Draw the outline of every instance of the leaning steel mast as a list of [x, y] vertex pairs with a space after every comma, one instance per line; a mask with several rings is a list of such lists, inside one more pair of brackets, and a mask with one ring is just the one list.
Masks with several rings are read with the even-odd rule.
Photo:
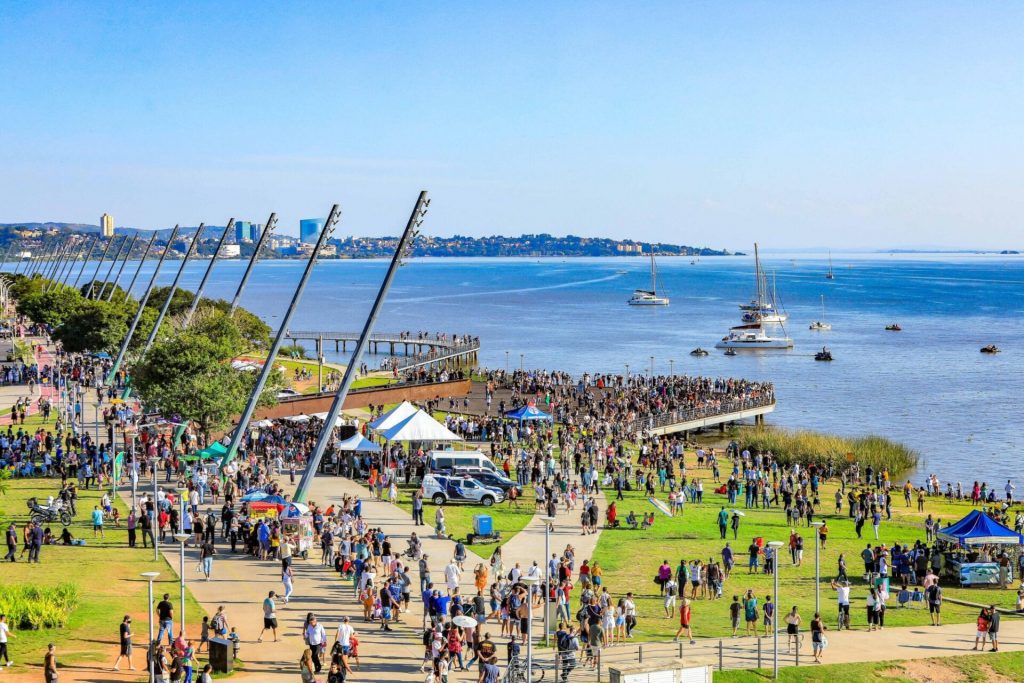
[[181, 277], [194, 250], [205, 228], [205, 224], [201, 222], [186, 251], [181, 264], [171, 285], [168, 294], [142, 351], [140, 355], [140, 359], [145, 356], [152, 345], [155, 339], [160, 326], [166, 315], [179, 284]]
[[[262, 369], [244, 410], [241, 415], [227, 452], [221, 459], [221, 468], [235, 457], [253, 413], [273, 368], [274, 363], [288, 329], [292, 317], [300, 301], [309, 278], [313, 270], [322, 247], [326, 242], [340, 218], [340, 208], [336, 203], [330, 211], [320, 235], [313, 249], [302, 276], [293, 295], [292, 301], [284, 315], [276, 336], [268, 352]], [[272, 227], [268, 222], [267, 232]]]
[[251, 273], [267, 238], [276, 226], [277, 220], [276, 213], [272, 212], [250, 258], [246, 269], [237, 289], [229, 310], [229, 314], [233, 315], [238, 305]]
[[216, 249], [213, 255], [201, 281], [194, 295], [193, 301], [186, 314], [183, 323], [184, 328], [188, 327], [201, 299], [206, 285], [215, 263], [218, 258], [225, 241], [236, 220], [232, 217], [225, 228], [217, 244]]
[[321, 428], [315, 448], [308, 458], [306, 468], [293, 498], [295, 502], [304, 502], [322, 458], [332, 441], [337, 419], [357, 373], [360, 361], [370, 338], [380, 310], [403, 258], [410, 254], [419, 228], [423, 221], [429, 202], [426, 191], [421, 191], [394, 254], [387, 272], [366, 320], [354, 352], [345, 370], [344, 376]]
[[111, 261], [103, 280], [102, 286], [96, 293], [95, 299], [100, 299], [109, 281], [110, 276], [112, 273], [120, 258], [125, 246], [129, 241], [130, 237], [126, 234], [119, 246], [117, 251]]

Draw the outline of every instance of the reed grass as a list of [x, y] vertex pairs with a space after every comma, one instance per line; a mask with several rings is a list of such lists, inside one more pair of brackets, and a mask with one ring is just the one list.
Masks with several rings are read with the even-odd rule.
[[54, 586], [42, 587], [24, 584], [6, 586], [0, 593], [0, 614], [6, 614], [9, 625], [16, 629], [24, 629], [59, 628], [65, 626], [70, 613], [77, 606], [79, 599], [79, 588], [71, 583], [61, 583]]
[[831, 434], [808, 431], [791, 431], [774, 428], [762, 428], [746, 435], [740, 440], [744, 447], [759, 453], [770, 451], [784, 464], [798, 463], [803, 465], [832, 463], [840, 465], [848, 462], [851, 458], [865, 467], [869, 465], [876, 469], [887, 468], [892, 475], [915, 468], [919, 456], [917, 452], [903, 444], [877, 435], [849, 438]]

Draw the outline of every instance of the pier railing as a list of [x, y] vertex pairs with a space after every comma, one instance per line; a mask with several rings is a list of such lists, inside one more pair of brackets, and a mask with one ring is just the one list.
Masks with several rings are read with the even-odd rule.
[[388, 364], [388, 369], [396, 369], [400, 371], [452, 358], [474, 354], [480, 350], [480, 342], [474, 339], [465, 343], [435, 348], [427, 352], [412, 354], [414, 355], [392, 358]]
[[717, 417], [733, 413], [771, 406], [775, 404], [774, 396], [737, 399], [725, 401], [716, 406], [700, 407], [681, 409], [636, 419], [625, 425], [626, 431], [635, 433], [667, 427], [676, 424]]

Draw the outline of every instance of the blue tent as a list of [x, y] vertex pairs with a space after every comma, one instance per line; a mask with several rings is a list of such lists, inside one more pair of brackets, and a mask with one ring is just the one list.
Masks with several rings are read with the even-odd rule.
[[1024, 536], [1004, 526], [982, 512], [975, 510], [959, 521], [945, 528], [938, 531], [938, 537], [943, 540], [956, 543], [962, 546], [992, 544], [1019, 544], [1024, 543]]
[[535, 420], [553, 421], [553, 417], [549, 414], [545, 413], [534, 406], [528, 404], [506, 413], [506, 417], [517, 420], [520, 422]]
[[272, 504], [285, 504], [286, 502], [283, 497], [269, 494], [260, 490], [245, 494], [240, 501], [247, 502], [258, 502]]

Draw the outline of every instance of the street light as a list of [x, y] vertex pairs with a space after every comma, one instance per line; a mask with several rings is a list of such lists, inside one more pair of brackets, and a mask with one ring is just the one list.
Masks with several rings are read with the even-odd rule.
[[520, 578], [520, 582], [526, 585], [528, 589], [527, 603], [528, 607], [527, 665], [526, 670], [526, 683], [533, 683], [532, 676], [532, 650], [533, 634], [532, 630], [533, 618], [532, 595], [533, 587], [537, 585], [540, 581], [540, 577], [530, 576], [525, 575]]
[[520, 371], [522, 372], [524, 368], [523, 369], [524, 361], [524, 354], [520, 353]]
[[544, 642], [547, 646], [550, 630], [550, 616], [549, 618], [550, 607], [549, 603], [551, 582], [550, 563], [549, 534], [552, 526], [555, 521], [555, 517], [547, 516], [538, 518], [545, 524], [545, 587], [543, 596], [544, 622]]
[[629, 375], [629, 365], [627, 362], [625, 365], [625, 375], [628, 381]]
[[153, 602], [154, 598], [153, 589], [153, 583], [156, 578], [160, 576], [160, 572], [151, 571], [141, 573], [141, 576], [147, 579], [148, 583], [148, 609], [149, 639], [147, 644], [149, 680], [150, 683], [155, 683], [155, 652], [153, 651], [154, 635], [153, 612]]
[[153, 457], [150, 461], [153, 477], [153, 510], [154, 516], [150, 527], [153, 541], [154, 553], [154, 560], [159, 560], [159, 511], [157, 470], [158, 458]]
[[508, 373], [509, 369], [509, 356], [510, 352], [509, 351], [505, 351], [505, 370], [506, 374]]
[[674, 360], [670, 359], [669, 361], [670, 367], [670, 376], [674, 376]]
[[181, 633], [185, 633], [185, 542], [191, 537], [183, 532], [179, 532], [173, 536], [180, 543], [180, 566], [179, 570], [180, 580], [180, 623]]
[[778, 594], [778, 578], [780, 565], [779, 560], [779, 550], [785, 545], [780, 541], [770, 541], [767, 545], [773, 549], [773, 583], [774, 595], [773, 600], [775, 607], [772, 617], [773, 639], [773, 679], [778, 679], [778, 613], [779, 609]]
[[653, 355], [649, 357], [651, 365], [650, 366], [650, 373], [652, 378], [653, 378], [655, 373], [654, 368], [654, 364], [655, 358]]
[[825, 523], [822, 521], [811, 522], [811, 526], [815, 528], [815, 612], [820, 614], [820, 563], [819, 559], [820, 553], [820, 530]]

